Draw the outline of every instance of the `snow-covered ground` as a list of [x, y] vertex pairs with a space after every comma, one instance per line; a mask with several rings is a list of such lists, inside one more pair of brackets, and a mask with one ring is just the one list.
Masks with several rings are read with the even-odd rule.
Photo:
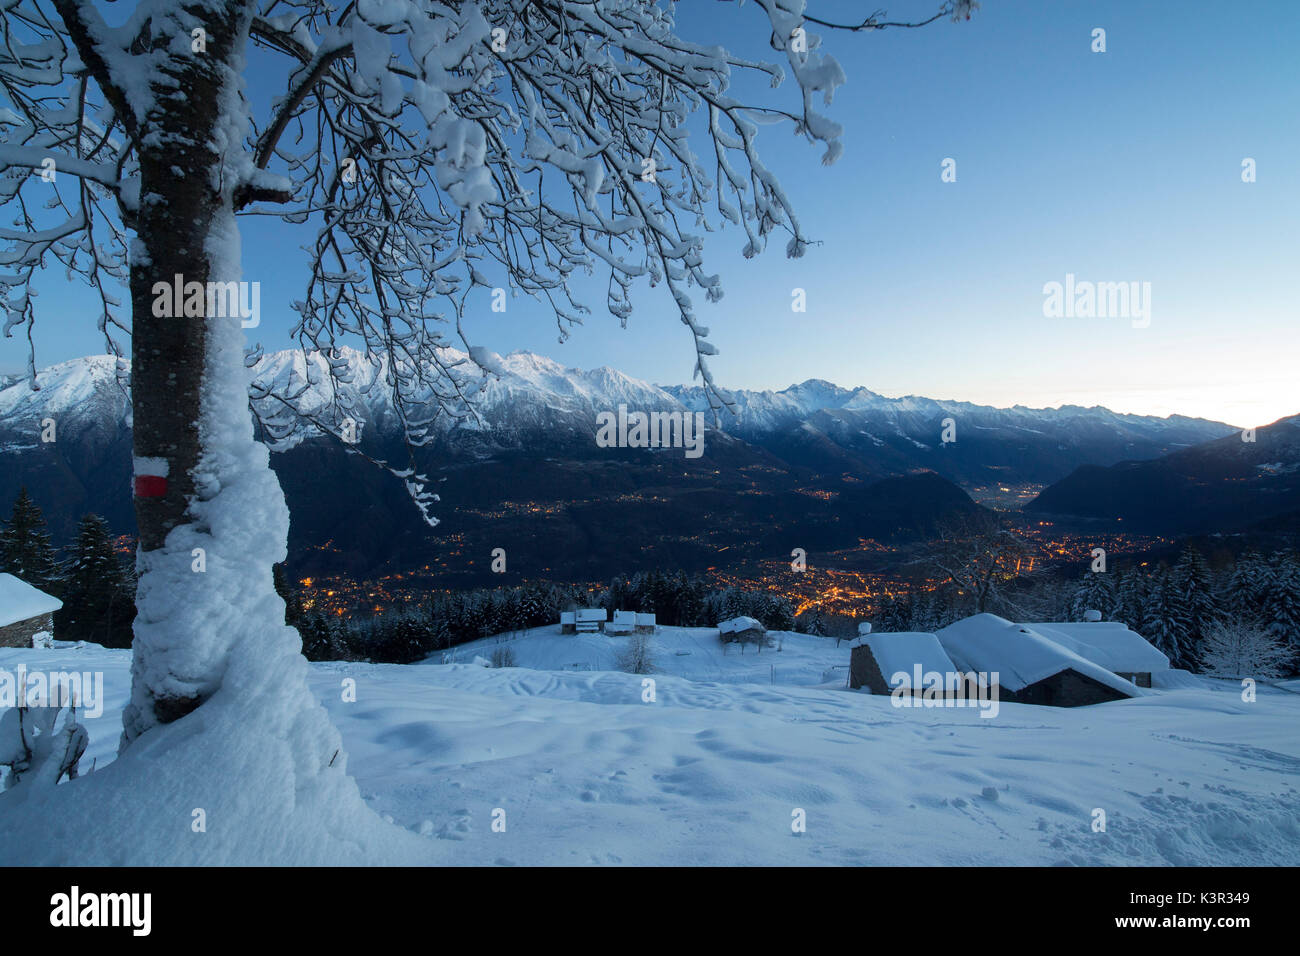
[[[431, 864], [1300, 864], [1300, 694], [1261, 686], [1255, 703], [1244, 703], [1236, 685], [1181, 676], [1175, 688], [1137, 699], [1074, 710], [1004, 704], [993, 720], [972, 709], [897, 709], [886, 698], [845, 691], [842, 669], [823, 682], [830, 665], [848, 663], [847, 643], [787, 634], [782, 649], [723, 653], [707, 630], [663, 629], [655, 638], [654, 701], [648, 703], [642, 677], [611, 670], [623, 639], [563, 636], [546, 627], [509, 642], [521, 667], [493, 670], [468, 662], [490, 655], [494, 640], [458, 648], [459, 663], [410, 665], [312, 664], [310, 685], [331, 715], [350, 755], [348, 766], [369, 805], [411, 832], [417, 856]], [[83, 767], [112, 760], [129, 683], [129, 652], [61, 644], [50, 650], [0, 649], [0, 669], [103, 671], [106, 691], [103, 716], [85, 721], [92, 737]], [[806, 815], [806, 833], [791, 832], [796, 810]], [[1105, 832], [1092, 829], [1096, 808], [1106, 814]], [[497, 809], [504, 810], [504, 833], [492, 828]]]
[[[660, 627], [651, 638], [651, 652], [656, 672], [697, 681], [808, 686], [835, 680], [842, 686], [847, 682], [850, 642], [787, 632], [769, 632], [774, 646], [759, 650], [753, 645], [721, 644], [716, 628]], [[599, 634], [564, 635], [556, 624], [459, 645], [448, 652], [433, 654], [427, 663], [471, 663], [475, 657], [489, 658], [497, 647], [509, 647], [515, 655], [515, 666], [548, 671], [620, 671], [620, 658], [630, 643], [631, 637]]]

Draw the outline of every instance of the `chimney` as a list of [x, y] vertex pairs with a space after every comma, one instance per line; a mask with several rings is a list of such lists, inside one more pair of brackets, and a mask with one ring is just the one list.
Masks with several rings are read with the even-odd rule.
[[1095, 609], [1087, 609], [1084, 613], [1084, 618], [1085, 622], [1093, 623], [1102, 621], [1102, 615], [1100, 611]]

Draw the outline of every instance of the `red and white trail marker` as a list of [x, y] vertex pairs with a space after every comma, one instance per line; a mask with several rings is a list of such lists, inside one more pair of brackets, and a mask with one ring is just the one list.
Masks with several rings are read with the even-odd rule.
[[144, 458], [136, 457], [134, 461], [134, 481], [133, 492], [136, 497], [149, 498], [165, 496], [167, 489], [167, 478], [169, 471], [169, 462], [164, 458]]

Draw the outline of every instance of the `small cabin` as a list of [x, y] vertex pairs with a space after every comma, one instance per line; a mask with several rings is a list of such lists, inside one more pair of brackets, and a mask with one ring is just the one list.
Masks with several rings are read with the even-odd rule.
[[0, 646], [17, 647], [32, 647], [35, 636], [42, 633], [53, 634], [53, 614], [63, 606], [61, 601], [11, 574], [0, 572]]
[[958, 672], [933, 633], [899, 632], [872, 634], [868, 631], [851, 643], [849, 689], [866, 688], [871, 694], [890, 695], [896, 691], [920, 697], [925, 688], [925, 675], [938, 673], [941, 681]]
[[617, 610], [613, 612], [613, 618], [604, 628], [605, 634], [618, 635], [655, 633], [657, 629], [656, 614]]
[[584, 608], [574, 610], [562, 611], [560, 615], [560, 626], [562, 634], [596, 633], [606, 629], [606, 612], [600, 608]]
[[[1099, 613], [1091, 612], [1084, 623], [1017, 624], [986, 612], [962, 619], [934, 633], [871, 633], [869, 624], [860, 626], [860, 637], [851, 644], [850, 688], [865, 688], [874, 694], [889, 694], [902, 685], [916, 695], [919, 679], [931, 674], [943, 675], [946, 694], [950, 675], [954, 688], [982, 675], [997, 688], [997, 699], [1018, 703], [1070, 707], [1087, 705], [1141, 696], [1140, 687], [1151, 687], [1152, 674], [1170, 669], [1168, 657], [1121, 623], [1101, 622]], [[901, 674], [912, 675], [909, 681], [895, 680]]]
[[1017, 703], [1069, 707], [1088, 705], [1140, 696], [1135, 684], [1087, 658], [1048, 635], [1061, 625], [1027, 625], [1014, 623], [992, 614], [982, 613], [963, 619], [935, 632], [940, 645], [958, 669], [996, 675], [1000, 699]]
[[612, 619], [605, 627], [605, 633], [609, 635], [621, 635], [632, 634], [636, 629], [637, 613], [630, 611], [614, 610]]
[[720, 638], [724, 643], [739, 642], [745, 642], [762, 643], [766, 642], [766, 630], [762, 624], [754, 618], [746, 616], [742, 616], [718, 623]]

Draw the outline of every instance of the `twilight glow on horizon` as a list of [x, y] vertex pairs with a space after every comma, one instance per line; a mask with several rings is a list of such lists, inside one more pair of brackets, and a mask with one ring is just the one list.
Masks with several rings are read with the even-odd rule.
[[[1300, 90], [1294, 55], [1300, 9], [1280, 1], [1214, 21], [1172, 15], [1170, 8], [1112, 2], [1037, 3], [987, 0], [972, 21], [912, 31], [824, 37], [849, 79], [825, 112], [846, 128], [844, 153], [832, 167], [786, 126], [772, 125], [759, 140], [767, 164], [779, 174], [814, 245], [799, 259], [786, 259], [783, 236], [752, 260], [740, 256], [744, 234], [731, 226], [705, 235], [705, 267], [722, 277], [725, 297], [712, 305], [695, 289], [700, 319], [712, 328], [714, 378], [726, 388], [777, 389], [814, 377], [891, 396], [911, 394], [1000, 406], [1102, 405], [1119, 412], [1207, 417], [1245, 428], [1300, 413], [1300, 329], [1294, 295]], [[465, 324], [473, 343], [502, 353], [524, 348], [578, 368], [607, 365], [662, 385], [689, 382], [695, 356], [664, 289], [638, 285], [626, 329], [604, 310], [604, 277], [598, 273], [575, 283], [592, 312], [562, 345], [547, 307], [520, 296], [496, 314], [486, 293]], [[260, 283], [263, 320], [248, 336], [268, 349], [290, 347], [291, 302], [301, 297], [307, 270], [298, 235], [268, 217], [243, 218], [244, 278]], [[48, 269], [34, 339], [38, 367], [100, 350], [92, 294]], [[1093, 283], [1135, 283], [1150, 289], [1146, 324], [1126, 316], [1046, 315], [1044, 287], [1069, 275]], [[680, 2], [676, 14], [685, 35], [711, 36], [724, 25], [738, 54], [765, 57], [761, 17], [726, 2]], [[0, 374], [24, 368], [27, 342], [0, 338]], [[924, 15], [931, 4], [903, 2], [888, 8], [901, 19]], [[825, 3], [827, 16], [851, 19], [860, 3]], [[1095, 29], [1105, 29], [1106, 52], [1093, 52]], [[802, 290], [805, 312], [791, 309], [795, 290]]]

